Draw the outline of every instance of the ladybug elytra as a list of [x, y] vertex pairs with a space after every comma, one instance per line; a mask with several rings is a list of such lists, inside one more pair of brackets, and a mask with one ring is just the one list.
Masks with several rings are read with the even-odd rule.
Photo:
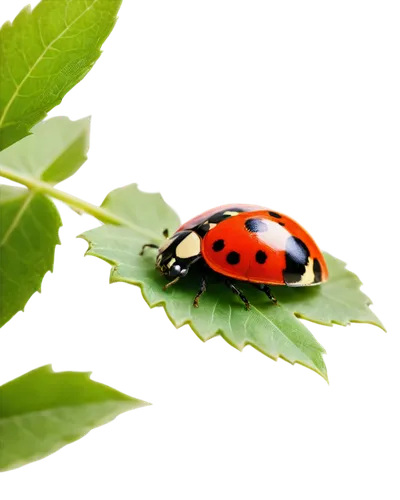
[[[184, 224], [159, 248], [156, 260], [156, 268], [171, 281], [164, 288], [168, 288], [187, 275], [192, 265], [196, 263], [204, 264], [200, 288], [194, 300], [194, 306], [198, 307], [199, 299], [206, 289], [208, 272], [213, 271], [224, 277], [226, 285], [241, 299], [248, 309], [250, 305], [244, 294], [237, 288], [234, 280], [249, 282], [265, 293], [276, 304], [276, 300], [268, 285], [286, 285], [292, 287], [299, 287], [316, 285], [328, 280], [328, 269], [322, 253], [310, 235], [294, 220], [284, 215], [259, 206], [251, 205], [225, 205], [205, 212]], [[143, 246], [141, 255], [146, 247], [158, 247], [152, 243]]]

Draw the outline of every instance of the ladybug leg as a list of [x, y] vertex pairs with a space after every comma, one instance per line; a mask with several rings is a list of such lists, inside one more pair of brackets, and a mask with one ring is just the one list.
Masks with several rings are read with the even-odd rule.
[[193, 306], [197, 308], [199, 307], [199, 300], [201, 296], [206, 290], [207, 282], [206, 283], [206, 279], [203, 275], [201, 278], [200, 290], [199, 288], [199, 290], [195, 297], [193, 302]]
[[150, 243], [152, 244], [144, 244], [140, 253], [138, 254], [142, 256], [144, 253], [145, 248], [159, 248], [158, 245], [154, 244]]
[[277, 300], [275, 296], [273, 295], [269, 286], [265, 284], [255, 284], [255, 287], [259, 290], [265, 293], [269, 299], [274, 303], [272, 304], [277, 304]]
[[[159, 248], [158, 245], [154, 244], [150, 243], [152, 244], [147, 244], [143, 245], [143, 246], [139, 255], [144, 255], [144, 252], [145, 248]], [[169, 236], [169, 230], [167, 229], [166, 228], [163, 232], [163, 236], [167, 239]]]
[[230, 280], [226, 279], [225, 282], [225, 283], [231, 291], [240, 297], [240, 298], [244, 303], [247, 310], [251, 309], [250, 308], [250, 304], [247, 299], [245, 295], [241, 292], [241, 290], [236, 287]]
[[177, 276], [176, 278], [166, 284], [163, 288], [164, 291], [168, 289], [169, 287], [174, 285], [175, 284], [180, 280], [181, 276]]

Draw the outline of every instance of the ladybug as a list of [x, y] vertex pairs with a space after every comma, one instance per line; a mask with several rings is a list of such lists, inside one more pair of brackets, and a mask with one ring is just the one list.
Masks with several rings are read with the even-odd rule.
[[169, 239], [167, 231], [163, 232], [167, 239], [160, 248], [153, 244], [147, 244], [142, 247], [141, 256], [146, 247], [158, 248], [156, 267], [163, 275], [172, 280], [163, 289], [170, 287], [187, 275], [192, 265], [199, 262], [202, 266], [202, 274], [200, 288], [192, 304], [198, 308], [200, 296], [205, 292], [207, 284], [207, 274], [211, 270], [224, 277], [225, 283], [244, 303], [247, 309], [251, 306], [246, 297], [235, 284], [236, 280], [249, 282], [262, 291], [276, 304], [276, 298], [272, 295], [269, 285], [285, 285], [291, 287], [299, 287], [316, 285], [328, 280], [328, 269], [322, 253], [310, 235], [296, 222], [287, 216], [260, 206], [239, 204], [221, 206], [207, 211], [185, 223]]

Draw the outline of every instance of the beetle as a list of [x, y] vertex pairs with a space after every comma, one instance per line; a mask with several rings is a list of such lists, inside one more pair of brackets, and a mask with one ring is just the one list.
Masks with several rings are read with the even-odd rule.
[[257, 205], [238, 204], [221, 206], [207, 211], [183, 224], [170, 238], [165, 230], [166, 241], [160, 248], [153, 244], [143, 245], [141, 256], [146, 247], [158, 248], [156, 260], [156, 268], [171, 281], [163, 289], [167, 289], [189, 273], [190, 268], [196, 263], [202, 263], [201, 285], [193, 303], [195, 307], [199, 307], [199, 299], [206, 290], [207, 284], [207, 275], [211, 270], [224, 277], [225, 283], [243, 302], [248, 310], [250, 305], [246, 297], [235, 284], [236, 280], [249, 282], [263, 292], [276, 304], [276, 299], [271, 292], [270, 285], [285, 285], [291, 287], [300, 287], [318, 285], [328, 279], [328, 271], [324, 256], [311, 236], [296, 221], [285, 215]]

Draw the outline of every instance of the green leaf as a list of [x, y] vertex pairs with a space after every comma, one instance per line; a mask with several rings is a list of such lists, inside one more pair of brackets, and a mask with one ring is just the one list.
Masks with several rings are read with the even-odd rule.
[[184, 280], [166, 291], [162, 290], [165, 280], [155, 269], [155, 250], [148, 249], [143, 257], [138, 255], [142, 245], [150, 241], [159, 241], [163, 230], [168, 228], [171, 234], [180, 225], [177, 216], [159, 195], [141, 193], [134, 184], [110, 193], [102, 206], [106, 210], [122, 216], [127, 224], [120, 226], [106, 224], [81, 235], [90, 244], [87, 254], [98, 257], [112, 264], [111, 282], [121, 281], [140, 286], [144, 297], [150, 307], [162, 305], [171, 321], [177, 328], [187, 323], [203, 341], [220, 334], [228, 343], [240, 350], [249, 344], [274, 360], [280, 357], [292, 363], [299, 363], [312, 369], [327, 379], [327, 374], [322, 355], [325, 351], [308, 330], [295, 316], [324, 324], [346, 324], [352, 321], [365, 322], [383, 326], [369, 308], [370, 300], [359, 291], [360, 283], [355, 275], [346, 270], [342, 262], [327, 254], [327, 261], [331, 276], [327, 283], [317, 287], [291, 289], [287, 287], [275, 287], [273, 293], [278, 297], [278, 306], [274, 305], [261, 294], [247, 284], [241, 286], [252, 305], [250, 311], [246, 311], [241, 301], [222, 285], [216, 284], [210, 285], [202, 297], [198, 310], [192, 306], [193, 299], [199, 288], [200, 278], [193, 272]]
[[76, 121], [72, 121], [65, 117], [56, 117], [36, 125], [32, 130], [32, 134], [15, 144], [0, 153], [0, 174], [5, 176], [10, 173], [26, 179], [44, 181], [53, 185], [64, 180], [74, 174], [86, 160], [89, 147], [90, 127], [90, 118], [81, 119]]
[[320, 286], [297, 289], [287, 287], [283, 288], [276, 287], [274, 292], [279, 300], [283, 304], [298, 317], [320, 324], [330, 326], [337, 324], [344, 326], [354, 323], [368, 323], [386, 330], [381, 322], [368, 306], [372, 304], [372, 300], [360, 291], [361, 282], [355, 274], [347, 270], [345, 263], [325, 252], [325, 257], [329, 270], [330, 276], [329, 281]]
[[81, 438], [94, 428], [109, 422], [121, 413], [150, 404], [143, 401], [132, 398], [109, 387], [91, 380], [90, 373], [68, 372], [55, 373], [49, 365], [34, 370], [0, 387], [0, 471], [6, 471], [46, 457], [68, 444]]
[[[29, 126], [24, 124], [10, 124], [0, 129], [0, 150], [7, 148], [16, 142], [19, 141], [28, 135], [29, 135]], [[1, 78], [0, 80], [0, 89], [1, 87]]]
[[30, 6], [25, 7], [12, 23], [6, 22], [0, 30], [0, 150], [6, 148], [28, 134], [33, 125], [42, 120], [51, 109], [60, 103], [65, 94], [81, 80], [89, 71], [101, 54], [100, 48], [114, 27], [122, 0], [42, 0], [32, 12]]
[[43, 195], [19, 188], [0, 185], [0, 327], [19, 311], [23, 309], [26, 303], [33, 293], [40, 290], [42, 280], [47, 271], [51, 271], [53, 267], [55, 247], [59, 242], [58, 231], [61, 225], [61, 221], [57, 210], [51, 201]]

